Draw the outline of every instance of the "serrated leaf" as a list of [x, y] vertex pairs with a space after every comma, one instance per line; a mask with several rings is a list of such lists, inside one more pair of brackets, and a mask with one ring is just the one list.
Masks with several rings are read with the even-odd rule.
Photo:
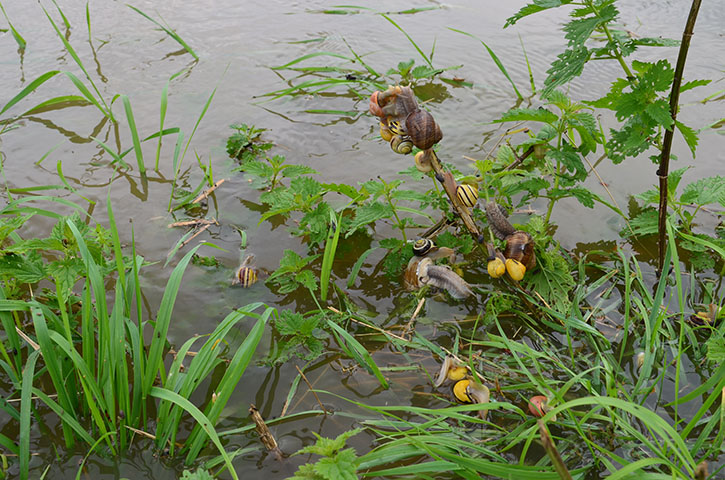
[[522, 18], [549, 9], [554, 8], [571, 3], [574, 0], [535, 0], [531, 3], [523, 7], [515, 14], [507, 19], [504, 28], [514, 24]]
[[500, 123], [510, 121], [537, 121], [552, 124], [558, 121], [559, 117], [545, 108], [541, 107], [537, 109], [523, 108], [514, 108], [502, 114], [501, 118], [492, 123]]
[[322, 185], [326, 190], [336, 192], [345, 195], [354, 200], [359, 199], [362, 195], [358, 190], [351, 186], [346, 184], [328, 183], [323, 183]]
[[714, 203], [718, 203], [725, 206], [725, 177], [719, 176], [715, 176], [698, 180], [687, 185], [684, 190], [679, 201], [686, 203], [693, 203], [697, 205], [705, 205]]
[[707, 347], [707, 357], [710, 362], [714, 362], [716, 364], [722, 364], [725, 360], [725, 338], [722, 336], [713, 335], [706, 343]]
[[694, 158], [697, 145], [699, 140], [696, 132], [690, 127], [685, 125], [679, 121], [676, 121], [676, 126], [680, 132], [683, 136]]
[[574, 287], [576, 283], [571, 275], [569, 266], [564, 258], [554, 252], [537, 252], [537, 261], [538, 267], [529, 274], [529, 271], [524, 278], [527, 288], [538, 293], [556, 310], [563, 313], [568, 312], [571, 305], [569, 298], [570, 291]]
[[430, 78], [444, 71], [443, 69], [438, 69], [423, 65], [421, 65], [414, 68], [411, 72], [412, 77], [416, 79]]
[[657, 123], [668, 129], [670, 128], [673, 122], [669, 109], [669, 105], [667, 101], [661, 98], [649, 104], [645, 108], [644, 112]]
[[572, 175], [562, 175], [563, 177], [574, 180], [582, 180], [586, 178], [587, 174], [586, 169], [580, 156], [578, 153], [572, 151], [552, 149], [546, 152], [546, 158], [553, 162], [563, 165], [567, 171], [572, 172]]
[[316, 473], [328, 480], [357, 480], [355, 462], [356, 457], [354, 449], [347, 449], [340, 452], [333, 458], [326, 457], [321, 459], [316, 463], [315, 468]]
[[565, 37], [569, 42], [569, 46], [575, 46], [582, 45], [601, 24], [609, 22], [615, 19], [618, 15], [618, 11], [614, 5], [610, 4], [599, 10], [598, 15], [575, 19], [566, 24], [563, 29], [566, 33]]
[[438, 247], [448, 247], [463, 255], [470, 253], [474, 247], [473, 239], [470, 235], [454, 236], [451, 232], [447, 231], [440, 234], [435, 238], [435, 242]]
[[631, 232], [628, 228], [622, 231], [623, 236], [628, 236], [633, 234], [638, 236], [654, 234], [658, 232], [658, 212], [654, 209], [650, 208], [643, 211], [634, 218], [630, 219], [629, 224], [631, 228]]
[[375, 201], [360, 207], [355, 211], [355, 217], [352, 222], [346, 235], [346, 239], [359, 228], [384, 218], [389, 218], [394, 214], [389, 204], [385, 204]]
[[708, 85], [712, 81], [709, 79], [697, 79], [699, 80], [695, 80], [689, 81], [681, 85], [680, 89], [680, 93], [697, 87], [702, 86]]
[[289, 178], [296, 177], [301, 175], [314, 174], [318, 174], [319, 172], [305, 165], [283, 165], [282, 176]]
[[568, 50], [557, 56], [557, 60], [552, 63], [551, 67], [547, 70], [548, 76], [545, 81], [545, 88], [542, 94], [544, 95], [548, 92], [558, 87], [567, 83], [572, 79], [580, 75], [590, 56], [589, 50], [583, 46], [579, 46]]
[[308, 289], [312, 291], [317, 291], [317, 279], [314, 273], [310, 270], [303, 270], [295, 275], [295, 281], [301, 284]]

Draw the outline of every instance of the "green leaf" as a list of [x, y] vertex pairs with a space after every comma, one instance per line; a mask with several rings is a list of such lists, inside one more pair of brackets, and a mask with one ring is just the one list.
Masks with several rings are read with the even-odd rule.
[[580, 75], [590, 56], [589, 50], [583, 46], [579, 46], [567, 50], [558, 56], [556, 61], [553, 62], [549, 70], [547, 70], [548, 76], [545, 81], [545, 88], [542, 95], [558, 87], [567, 83], [572, 79]]
[[353, 449], [341, 450], [334, 458], [323, 458], [318, 461], [315, 466], [315, 471], [327, 480], [358, 480], [355, 463], [356, 455]]
[[559, 150], [548, 150], [545, 155], [547, 159], [565, 167], [567, 171], [572, 172], [572, 175], [561, 174], [562, 177], [571, 180], [584, 180], [587, 176], [587, 172], [579, 154], [566, 148]]
[[282, 174], [284, 177], [291, 178], [296, 177], [301, 175], [314, 174], [318, 174], [319, 172], [305, 165], [286, 165], [282, 167]]
[[568, 312], [571, 305], [569, 298], [569, 293], [576, 283], [571, 275], [569, 266], [563, 258], [555, 252], [537, 252], [537, 268], [531, 272], [530, 276], [528, 272], [525, 277], [526, 287], [540, 294], [556, 310], [563, 313]]
[[346, 239], [359, 228], [384, 218], [388, 218], [393, 215], [393, 211], [389, 204], [385, 204], [375, 201], [360, 207], [355, 211], [355, 217], [352, 222], [346, 235]]
[[629, 224], [632, 230], [626, 229], [621, 233], [625, 236], [629, 236], [631, 234], [638, 235], [636, 236], [654, 234], [658, 232], [658, 212], [652, 208], [648, 208], [630, 220]]
[[721, 364], [725, 362], [725, 339], [722, 335], [720, 336], [715, 336], [715, 335], [709, 339], [706, 344], [707, 348], [707, 357], [709, 361], [715, 364]]
[[498, 123], [510, 121], [533, 121], [542, 122], [550, 124], [553, 124], [560, 119], [557, 115], [542, 107], [537, 108], [539, 109], [521, 108], [514, 108], [502, 114], [501, 118], [492, 123]]
[[507, 19], [504, 28], [514, 24], [522, 18], [545, 10], [558, 7], [564, 5], [570, 4], [573, 0], [533, 0], [533, 2], [523, 7], [515, 14]]
[[661, 98], [646, 106], [644, 112], [658, 124], [663, 126], [664, 128], [669, 129], [673, 122], [669, 109], [669, 105], [667, 101]]
[[610, 22], [616, 18], [618, 14], [616, 7], [612, 3], [599, 10], [598, 15], [572, 20], [562, 28], [566, 33], [565, 38], [568, 39], [570, 47], [581, 46], [601, 24]]
[[690, 127], [685, 125], [679, 121], [676, 121], [676, 126], [680, 132], [683, 136], [694, 158], [695, 157], [695, 153], [698, 142], [698, 137], [696, 132]]
[[713, 203], [718, 203], [725, 206], [725, 177], [719, 176], [715, 176], [701, 179], [691, 183], [686, 186], [680, 199], [684, 203], [693, 203], [699, 205], [705, 205]]

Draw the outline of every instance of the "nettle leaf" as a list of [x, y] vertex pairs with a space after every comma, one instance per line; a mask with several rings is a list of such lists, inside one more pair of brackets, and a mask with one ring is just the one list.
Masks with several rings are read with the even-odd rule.
[[279, 318], [275, 323], [275, 327], [281, 335], [311, 335], [315, 329], [319, 327], [320, 321], [320, 317], [314, 315], [306, 317], [300, 313], [293, 312], [288, 310], [283, 310], [280, 314]]
[[701, 86], [705, 86], [712, 82], [711, 81], [710, 79], [697, 79], [699, 80], [694, 80], [683, 83], [680, 88], [680, 93]]
[[716, 364], [722, 364], [725, 360], [725, 336], [715, 334], [706, 342], [707, 348], [707, 357], [710, 362], [714, 362]]
[[598, 196], [589, 190], [579, 187], [573, 187], [575, 188], [563, 189], [559, 188], [550, 190], [548, 196], [551, 199], [559, 199], [567, 197], [574, 197], [583, 205], [588, 208], [594, 208], [594, 200], [599, 200]]
[[638, 236], [654, 234], [658, 232], [658, 212], [653, 208], [648, 208], [629, 221], [629, 225], [632, 229], [627, 228], [622, 231], [622, 236], [629, 236], [633, 234]]
[[[659, 189], [651, 189], [646, 191], [639, 194], [634, 195], [634, 197], [642, 201], [645, 205], [652, 204], [658, 204], [659, 200]], [[668, 184], [669, 187], [669, 181]]]
[[569, 293], [576, 284], [570, 272], [569, 266], [564, 258], [554, 252], [542, 252], [536, 251], [538, 267], [529, 274], [528, 271], [524, 279], [526, 284], [526, 288], [537, 292], [556, 310], [563, 313], [568, 312], [571, 306], [571, 302], [569, 298]]
[[[690, 256], [689, 261], [690, 265], [697, 271], [705, 271], [713, 269], [715, 266], [715, 260], [712, 255], [708, 252], [693, 252]], [[683, 245], [679, 245], [682, 246], [685, 248]]]
[[250, 160], [239, 166], [234, 169], [240, 171], [242, 171], [254, 175], [265, 178], [271, 178], [274, 174], [274, 170], [268, 163], [255, 160]]
[[719, 176], [715, 176], [701, 179], [687, 185], [684, 190], [682, 195], [679, 200], [684, 203], [691, 203], [699, 205], [705, 205], [714, 203], [718, 203], [725, 206], [725, 177]]
[[43, 279], [47, 276], [43, 259], [38, 251], [32, 251], [25, 255], [10, 254], [0, 255], [0, 277], [11, 279], [13, 278], [22, 283], [36, 283]]
[[317, 291], [317, 280], [315, 274], [310, 270], [302, 270], [301, 272], [297, 273], [295, 277], [295, 281], [312, 291]]
[[628, 40], [623, 47], [623, 49], [634, 51], [637, 46], [669, 47], [676, 47], [680, 45], [681, 41], [679, 40], [661, 37], [642, 37]]
[[691, 167], [686, 167], [680, 168], [673, 171], [669, 172], [668, 179], [668, 190], [669, 194], [674, 195], [684, 174]]
[[546, 152], [545, 157], [553, 162], [559, 163], [565, 167], [567, 171], [572, 172], [574, 175], [561, 175], [562, 177], [573, 180], [584, 180], [587, 176], [586, 169], [581, 159], [580, 155], [576, 152], [564, 149], [558, 150], [553, 149]]
[[355, 462], [357, 458], [354, 449], [349, 448], [341, 451], [333, 457], [326, 457], [321, 459], [316, 463], [315, 468], [316, 473], [328, 480], [358, 480], [356, 473], [356, 466]]
[[292, 232], [298, 236], [309, 235], [310, 245], [321, 245], [325, 240], [329, 227], [330, 214], [331, 208], [326, 202], [320, 202], [315, 209], [305, 214], [300, 221], [299, 227]]
[[[410, 260], [413, 256], [413, 248], [411, 243], [406, 244], [398, 240], [397, 246], [391, 249], [385, 257], [383, 261], [383, 266], [387, 276], [392, 279], [398, 278], [406, 268]], [[387, 245], [393, 245], [392, 241], [391, 243], [381, 241], [380, 243], [385, 249]]]
[[334, 456], [339, 450], [343, 449], [346, 443], [347, 439], [363, 431], [359, 428], [344, 432], [336, 437], [335, 439], [324, 438], [314, 432], [313, 433], [318, 439], [316, 443], [305, 447], [299, 450], [296, 454], [311, 453], [323, 456]]
[[670, 116], [669, 103], [664, 99], [660, 98], [649, 104], [645, 107], [644, 111], [653, 121], [667, 129], [669, 129], [673, 122], [671, 115]]
[[290, 183], [289, 190], [293, 193], [308, 199], [322, 193], [324, 189], [321, 183], [316, 180], [306, 176], [294, 178]]
[[414, 68], [411, 72], [412, 77], [416, 79], [430, 78], [444, 71], [444, 69], [438, 69], [423, 65], [421, 65]]
[[514, 108], [502, 114], [501, 118], [492, 123], [499, 123], [511, 121], [536, 121], [551, 124], [557, 122], [559, 118], [557, 115], [542, 107], [537, 108], [539, 109], [523, 108]]
[[349, 185], [345, 184], [329, 183], [323, 183], [322, 185], [326, 190], [339, 193], [345, 195], [354, 200], [361, 199], [363, 196], [363, 194], [353, 187]]
[[345, 236], [346, 238], [353, 234], [357, 229], [381, 219], [391, 217], [393, 214], [393, 210], [389, 204], [385, 204], [375, 201], [364, 205], [355, 210], [355, 217], [352, 222], [348, 231]]
[[558, 7], [564, 5], [570, 4], [573, 0], [535, 0], [531, 3], [523, 7], [515, 14], [507, 19], [504, 28], [514, 24], [522, 18], [545, 10]]
[[23, 216], [18, 215], [12, 217], [8, 216], [4, 216], [0, 217], [0, 244], [2, 244], [3, 240], [11, 233], [19, 228], [34, 215], [34, 213]]
[[676, 121], [676, 126], [680, 132], [683, 136], [694, 158], [697, 145], [699, 140], [696, 132], [690, 127], [685, 125], [678, 121]]
[[496, 157], [499, 162], [503, 165], [509, 165], [516, 161], [516, 158], [513, 151], [511, 147], [507, 145], [502, 145], [498, 148]]
[[318, 174], [319, 172], [305, 165], [286, 165], [282, 167], [282, 174], [284, 177], [291, 178], [296, 177], [301, 175], [314, 174]]
[[436, 237], [435, 242], [438, 247], [447, 247], [452, 249], [458, 253], [464, 255], [469, 253], [473, 250], [474, 246], [473, 238], [469, 235], [463, 235], [458, 237], [447, 231], [440, 234]]
[[575, 46], [582, 45], [600, 25], [614, 20], [619, 15], [615, 5], [609, 4], [599, 10], [598, 15], [594, 16], [576, 19], [571, 21], [562, 28], [566, 33], [565, 38], [569, 39], [569, 46]]
[[668, 60], [663, 59], [654, 63], [633, 61], [631, 66], [639, 73], [640, 80], [636, 88], [642, 90], [650, 90], [655, 92], [668, 90], [674, 78], [674, 70]]
[[584, 67], [590, 56], [589, 50], [583, 45], [567, 50], [558, 56], [556, 61], [553, 62], [550, 68], [547, 72], [549, 75], [545, 81], [545, 88], [542, 95], [560, 86], [565, 84], [582, 73]]

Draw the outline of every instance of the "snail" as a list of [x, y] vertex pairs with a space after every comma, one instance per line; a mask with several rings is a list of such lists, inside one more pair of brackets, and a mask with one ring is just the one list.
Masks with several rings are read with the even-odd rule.
[[457, 186], [456, 191], [456, 195], [461, 204], [471, 208], [475, 205], [478, 199], [478, 190], [477, 186], [469, 184], [462, 184]]
[[423, 285], [431, 285], [448, 291], [453, 298], [460, 299], [470, 296], [473, 293], [469, 284], [451, 269], [445, 266], [440, 266], [434, 265], [431, 258], [427, 257], [419, 261], [416, 272], [418, 284]]
[[370, 96], [369, 106], [369, 110], [371, 114], [378, 117], [382, 117], [384, 115], [381, 107], [378, 102], [378, 96], [380, 92], [376, 91]]
[[[546, 396], [541, 395], [537, 395], [530, 398], [528, 402], [529, 410], [532, 415], [538, 418], [545, 416], [551, 409]], [[552, 416], [552, 421], [556, 421], [556, 415]]]
[[490, 272], [497, 274], [501, 271], [499, 262], [503, 261], [507, 272], [512, 279], [518, 282], [522, 280], [526, 271], [533, 269], [536, 265], [536, 261], [533, 238], [526, 232], [519, 230], [515, 230], [506, 217], [505, 210], [494, 202], [488, 202], [485, 208], [487, 218], [492, 232], [497, 238], [505, 240], [506, 246], [502, 258], [489, 250], [489, 274], [495, 278], [499, 278]]
[[457, 381], [461, 380], [466, 376], [467, 370], [465, 366], [458, 363], [453, 355], [447, 355], [445, 358], [435, 382], [434, 387], [439, 387], [447, 380]]
[[[470, 379], [466, 378], [457, 382], [454, 386], [453, 389], [454, 396], [463, 403], [472, 403], [476, 404], [489, 403], [490, 399], [490, 390], [485, 385], [477, 383]], [[487, 411], [485, 410], [479, 410], [479, 418], [485, 419]]]
[[430, 156], [430, 150], [424, 150], [417, 153], [414, 158], [415, 163], [417, 170], [423, 173], [430, 172], [433, 168]]
[[410, 87], [391, 86], [386, 90], [375, 95], [376, 104], [381, 107], [383, 116], [392, 117], [402, 123], [410, 113], [417, 111], [419, 108], [413, 92]]
[[506, 274], [505, 257], [499, 252], [494, 250], [492, 246], [489, 246], [489, 255], [488, 259], [487, 270], [490, 276], [494, 278], [500, 278], [505, 272]]
[[430, 239], [424, 238], [416, 241], [413, 247], [413, 253], [417, 256], [425, 256], [431, 249], [435, 247], [434, 242]]
[[441, 130], [430, 113], [420, 109], [411, 113], [406, 117], [405, 122], [406, 129], [408, 134], [412, 140], [414, 145], [422, 150], [426, 150], [432, 147], [442, 139], [442, 134]]
[[453, 392], [456, 398], [460, 401], [464, 403], [473, 403], [468, 396], [467, 391], [468, 388], [471, 383], [471, 379], [463, 379], [454, 384], [453, 388]]
[[382, 122], [380, 122], [380, 135], [383, 140], [389, 143], [393, 136], [393, 132]]
[[403, 136], [407, 134], [407, 131], [402, 127], [400, 122], [396, 120], [389, 120], [387, 125], [389, 130], [395, 135], [399, 135]]
[[411, 152], [413, 147], [412, 141], [407, 137], [399, 135], [393, 135], [392, 139], [390, 140], [390, 144], [393, 151], [400, 154], [407, 154]]
[[250, 254], [245, 258], [232, 279], [232, 285], [236, 285], [238, 284], [245, 288], [249, 287], [258, 280], [257, 269], [253, 265], [255, 256]]

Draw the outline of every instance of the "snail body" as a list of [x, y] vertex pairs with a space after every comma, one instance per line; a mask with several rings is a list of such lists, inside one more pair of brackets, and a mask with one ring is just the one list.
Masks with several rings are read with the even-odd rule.
[[422, 173], [430, 172], [433, 168], [432, 163], [430, 157], [430, 150], [424, 150], [417, 153], [414, 158], [416, 169]]
[[533, 269], [536, 265], [536, 261], [533, 238], [529, 233], [515, 229], [507, 219], [505, 210], [494, 202], [488, 202], [485, 209], [487, 219], [492, 232], [497, 238], [505, 241], [506, 245], [502, 256], [496, 255], [489, 249], [489, 274], [495, 278], [503, 274], [500, 263], [502, 261], [510, 277], [517, 282], [522, 280], [527, 270]]
[[407, 154], [411, 152], [413, 147], [413, 144], [409, 137], [404, 136], [400, 135], [393, 135], [390, 141], [391, 149], [395, 152], [401, 154]]
[[437, 388], [441, 386], [446, 380], [458, 381], [464, 378], [467, 373], [467, 369], [465, 365], [459, 364], [453, 355], [447, 355], [442, 364], [434, 385]]
[[240, 285], [245, 288], [248, 288], [258, 280], [257, 269], [253, 266], [254, 260], [254, 255], [248, 255], [237, 270], [232, 280], [232, 285]]
[[430, 285], [447, 290], [453, 298], [460, 299], [470, 296], [473, 292], [469, 284], [451, 269], [447, 267], [434, 265], [431, 258], [426, 257], [419, 262], [416, 271], [418, 282], [421, 285]]
[[467, 207], [472, 208], [476, 203], [478, 199], [478, 190], [477, 186], [469, 184], [461, 184], [456, 187], [456, 195], [461, 204]]

